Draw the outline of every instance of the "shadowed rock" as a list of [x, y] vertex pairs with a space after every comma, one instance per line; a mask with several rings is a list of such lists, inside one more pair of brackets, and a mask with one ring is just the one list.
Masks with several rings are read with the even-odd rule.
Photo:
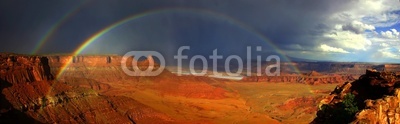
[[[354, 115], [349, 115], [348, 119], [346, 123], [352, 122], [353, 123], [400, 123], [400, 108], [399, 104], [400, 98], [400, 76], [395, 73], [391, 72], [379, 72], [375, 70], [367, 70], [365, 74], [363, 75], [357, 80], [351, 83], [347, 82], [341, 85], [336, 87], [334, 91], [328, 96], [323, 99], [320, 104], [320, 109], [317, 113], [317, 117], [310, 123], [328, 123], [334, 121], [338, 119], [337, 117], [342, 115], [336, 113], [344, 106], [339, 106], [344, 103], [345, 97], [349, 94], [354, 94], [354, 101], [359, 111]], [[334, 111], [327, 111], [323, 106], [334, 109], [331, 109]], [[344, 110], [348, 110], [348, 108], [343, 108]]]

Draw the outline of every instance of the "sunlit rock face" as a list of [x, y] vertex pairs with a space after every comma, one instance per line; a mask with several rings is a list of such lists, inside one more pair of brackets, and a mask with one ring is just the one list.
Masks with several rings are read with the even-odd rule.
[[[320, 108], [317, 114], [317, 116], [312, 123], [320, 123], [331, 122], [339, 116], [337, 112], [343, 108], [344, 112], [350, 109], [346, 105], [349, 100], [345, 98], [348, 94], [354, 94], [354, 98], [353, 101], [357, 110], [352, 117], [344, 117], [349, 119], [346, 123], [388, 123], [392, 124], [396, 123], [400, 123], [400, 108], [399, 104], [400, 98], [400, 75], [390, 72], [379, 72], [375, 70], [367, 70], [366, 74], [362, 75], [359, 79], [353, 82], [347, 82], [343, 84], [338, 86], [330, 95], [325, 97], [321, 102], [319, 106]], [[332, 108], [336, 111], [330, 111], [326, 109], [326, 107]]]
[[[114, 55], [94, 55], [76, 56], [72, 56], [63, 55], [59, 56], [47, 56], [49, 59], [49, 65], [51, 69], [51, 73], [61, 79], [70, 78], [68, 77], [93, 79], [100, 82], [107, 81], [105, 82], [113, 81], [117, 81], [123, 79], [127, 79], [131, 78], [121, 69], [121, 62], [124, 58], [122, 56]], [[128, 68], [132, 70], [132, 61], [136, 61], [136, 66], [143, 71], [149, 67], [149, 62], [154, 63], [154, 69], [158, 69], [160, 65], [155, 62], [149, 55], [147, 58], [143, 60], [137, 61], [132, 57], [128, 57], [124, 63]]]
[[12, 83], [23, 82], [31, 82], [38, 81], [49, 80], [53, 79], [53, 77], [50, 73], [50, 68], [48, 64], [48, 60], [46, 57], [32, 56], [18, 56], [10, 54], [1, 54], [0, 57], [0, 64], [1, 62], [0, 69], [0, 78], [4, 80], [5, 81]]
[[[0, 68], [0, 122], [9, 123], [81, 123], [132, 123], [139, 122], [143, 123], [150, 122], [168, 122], [173, 121], [168, 116], [138, 102], [133, 99], [121, 96], [107, 96], [100, 93], [106, 91], [110, 88], [110, 84], [100, 83], [100, 81], [114, 81], [124, 76], [118, 68], [120, 61], [114, 61], [119, 57], [97, 56], [87, 57], [86, 60], [75, 61], [75, 64], [71, 64], [72, 68], [68, 70], [62, 80], [55, 79], [56, 71], [51, 70], [60, 68], [67, 61], [65, 57], [56, 58], [39, 56], [30, 56], [10, 54], [1, 54], [0, 59], [1, 63]], [[145, 61], [138, 63], [147, 63]]]

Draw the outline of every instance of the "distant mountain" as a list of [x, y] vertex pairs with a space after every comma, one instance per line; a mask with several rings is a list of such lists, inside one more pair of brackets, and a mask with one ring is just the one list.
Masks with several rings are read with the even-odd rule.
[[315, 60], [311, 59], [299, 58], [295, 57], [287, 56], [292, 62], [335, 62], [337, 61], [325, 60]]

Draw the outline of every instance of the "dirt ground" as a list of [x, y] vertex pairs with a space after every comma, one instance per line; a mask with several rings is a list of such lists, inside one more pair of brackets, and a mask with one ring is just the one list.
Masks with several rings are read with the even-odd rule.
[[[192, 81], [181, 83], [164, 82], [164, 83], [148, 81], [140, 82], [134, 82], [127, 80], [116, 82], [109, 82], [110, 89], [101, 93], [105, 95], [125, 96], [133, 99], [156, 110], [166, 114], [178, 122], [185, 123], [189, 122], [204, 123], [308, 123], [314, 118], [318, 103], [320, 98], [333, 90], [336, 84], [326, 84], [314, 86], [310, 85], [290, 83], [273, 83], [251, 82], [242, 82], [214, 80], [208, 80], [204, 81], [200, 80]], [[224, 97], [209, 97], [216, 89], [220, 89], [218, 95], [223, 91]], [[192, 94], [200, 91], [204, 94], [194, 94]], [[176, 89], [174, 90], [164, 90], [166, 89]]]

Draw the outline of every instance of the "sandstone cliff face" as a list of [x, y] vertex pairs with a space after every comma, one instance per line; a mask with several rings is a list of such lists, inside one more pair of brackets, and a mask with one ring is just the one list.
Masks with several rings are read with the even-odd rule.
[[[2, 89], [2, 93], [1, 108], [1, 114], [3, 118], [9, 116], [10, 118], [1, 119], [2, 122], [6, 122], [25, 121], [30, 122], [25, 118], [30, 118], [41, 123], [82, 123], [86, 122], [109, 123], [132, 123], [132, 121], [127, 117], [117, 112], [108, 101], [107, 97], [101, 96], [96, 92], [94, 87], [85, 88], [78, 85], [70, 85], [52, 80], [53, 76], [50, 72], [50, 68], [48, 64], [48, 59], [45, 57], [14, 55], [2, 55], [0, 60], [2, 61], [0, 77]], [[21, 113], [20, 116], [14, 116], [15, 111]], [[100, 84], [89, 84], [90, 86], [95, 85], [102, 85]], [[83, 86], [88, 84], [81, 83]]]
[[396, 72], [400, 72], [400, 64], [385, 64], [384, 66], [383, 64], [383, 68], [385, 71]]
[[[54, 80], [54, 69], [60, 68], [61, 62], [55, 62], [54, 58], [43, 57], [6, 54], [1, 54], [0, 57], [1, 64], [0, 69], [0, 123], [71, 123], [128, 123], [143, 122], [158, 122], [166, 122], [174, 121], [166, 115], [157, 111], [130, 98], [119, 96], [107, 96], [100, 93], [111, 88], [111, 86], [100, 81], [115, 81], [124, 76], [126, 74], [119, 74], [118, 72], [123, 73], [115, 66], [108, 66], [111, 64], [119, 65], [120, 61], [113, 63], [109, 61], [108, 57], [95, 57], [86, 59], [90, 61], [83, 64], [76, 64], [71, 66], [74, 68], [69, 68], [62, 80]], [[80, 58], [77, 62], [83, 61]]]
[[23, 82], [30, 82], [48, 80], [52, 79], [53, 77], [50, 73], [50, 68], [48, 64], [48, 61], [46, 57], [30, 56], [18, 56], [10, 54], [1, 54], [0, 57], [0, 78], [5, 81], [12, 83]]
[[[51, 73], [58, 76], [60, 80], [64, 80], [69, 77], [80, 78], [92, 79], [99, 82], [117, 82], [120, 80], [135, 80], [135, 77], [129, 76], [123, 72], [121, 66], [121, 62], [124, 58], [122, 56], [112, 55], [100, 55], [96, 56], [48, 56], [49, 60], [49, 64], [51, 69]], [[146, 59], [141, 61], [137, 61], [137, 65], [139, 69], [144, 70], [148, 68], [151, 60], [154, 64], [154, 69], [156, 69], [160, 66], [151, 58], [153, 57], [149, 57]], [[132, 61], [136, 61], [132, 57], [127, 58], [125, 63], [128, 68], [132, 70]], [[69, 62], [70, 61], [69, 65], [64, 69], [63, 73], [59, 73], [61, 68]]]
[[[341, 108], [346, 96], [349, 94], [354, 94], [354, 103], [358, 109], [357, 113], [351, 117], [345, 117], [349, 119], [348, 122], [357, 123], [385, 123], [389, 123], [393, 124], [396, 123], [400, 123], [400, 105], [399, 107], [400, 93], [400, 76], [394, 73], [388, 72], [378, 72], [374, 70], [367, 70], [365, 75], [363, 75], [357, 80], [351, 83], [347, 82], [339, 86], [328, 96], [323, 99], [320, 104], [320, 109], [317, 114], [317, 116], [312, 123], [325, 123], [331, 121], [341, 115], [333, 115], [333, 113], [338, 112]], [[331, 108], [336, 111], [327, 111], [323, 106]], [[350, 109], [348, 108], [344, 108], [345, 111]]]
[[[13, 54], [0, 54], [0, 91], [2, 91], [0, 95], [0, 122], [10, 123], [11, 122], [15, 123], [24, 122], [34, 122], [38, 121], [22, 112], [23, 107], [27, 107], [25, 106], [13, 104], [15, 103], [9, 99], [11, 94], [15, 95], [19, 99], [13, 101], [21, 101], [18, 103], [24, 104], [27, 102], [23, 100], [20, 100], [27, 97], [16, 92], [8, 91], [13, 87], [19, 84], [27, 85], [31, 85], [32, 82], [45, 82], [52, 79], [54, 77], [50, 73], [50, 68], [45, 57], [31, 56], [21, 56]], [[34, 93], [30, 95], [35, 95]]]

